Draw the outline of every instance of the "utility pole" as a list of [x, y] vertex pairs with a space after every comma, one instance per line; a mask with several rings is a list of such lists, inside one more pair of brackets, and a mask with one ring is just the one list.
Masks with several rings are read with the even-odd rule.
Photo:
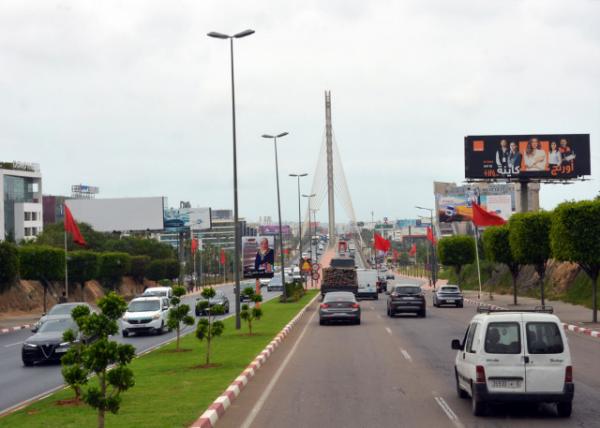
[[325, 91], [326, 130], [326, 144], [327, 166], [328, 205], [329, 223], [328, 227], [329, 231], [329, 245], [331, 246], [335, 244], [335, 228], [334, 193], [334, 181], [333, 158], [333, 139], [332, 132], [331, 109], [331, 91]]

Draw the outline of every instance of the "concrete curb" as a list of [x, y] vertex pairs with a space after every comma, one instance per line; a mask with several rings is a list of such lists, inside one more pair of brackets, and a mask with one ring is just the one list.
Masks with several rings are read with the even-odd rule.
[[[589, 328], [581, 327], [563, 322], [562, 325], [564, 329], [571, 332], [583, 334], [592, 337], [596, 338], [600, 338], [600, 331], [594, 330]], [[476, 300], [465, 298], [464, 302], [471, 305], [480, 306], [492, 309], [508, 309], [503, 307], [495, 305], [485, 303], [481, 303]]]
[[189, 428], [213, 428], [219, 420], [255, 374], [268, 359], [289, 333], [308, 308], [321, 294], [317, 294], [314, 298], [309, 301], [300, 311], [275, 337], [256, 357], [248, 366], [229, 386], [202, 414]]
[[0, 334], [4, 334], [12, 332], [17, 331], [24, 329], [28, 329], [33, 327], [35, 325], [33, 324], [24, 324], [26, 325], [15, 326], [7, 328], [3, 328], [0, 330]]

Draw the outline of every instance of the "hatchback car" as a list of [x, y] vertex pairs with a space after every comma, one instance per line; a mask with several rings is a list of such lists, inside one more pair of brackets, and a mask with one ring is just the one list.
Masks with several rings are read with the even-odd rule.
[[[230, 303], [228, 297], [220, 290], [216, 290], [216, 295], [212, 298], [208, 299], [208, 307], [210, 308], [217, 305], [222, 306], [225, 314], [230, 312]], [[196, 299], [197, 301], [195, 311], [196, 316], [201, 316], [207, 314], [207, 308], [202, 308], [201, 302], [205, 302], [207, 300], [202, 297], [200, 297]], [[245, 293], [241, 293], [242, 295]]]
[[319, 317], [320, 325], [324, 325], [331, 322], [338, 322], [342, 321], [357, 324], [361, 324], [361, 309], [353, 292], [330, 292], [325, 294], [324, 298], [319, 309]]
[[399, 313], [414, 313], [420, 317], [426, 317], [426, 304], [425, 297], [420, 287], [416, 285], [396, 285], [393, 289], [389, 296], [387, 304], [387, 314], [390, 318]]
[[568, 341], [559, 319], [547, 309], [525, 311], [485, 311], [474, 316], [469, 324], [462, 341], [456, 339], [452, 341], [452, 348], [458, 351], [455, 358], [455, 376], [457, 393], [462, 398], [471, 397], [473, 415], [479, 416], [485, 414], [488, 402], [510, 402], [555, 403], [559, 417], [567, 417], [571, 415], [574, 394], [573, 371]]
[[433, 295], [433, 306], [438, 307], [442, 305], [452, 305], [457, 307], [462, 308], [464, 303], [464, 298], [462, 293], [459, 287], [455, 285], [444, 285], [439, 288]]
[[60, 362], [61, 357], [67, 352], [71, 344], [63, 340], [63, 333], [71, 328], [78, 335], [78, 341], [83, 339], [78, 333], [78, 327], [74, 320], [70, 316], [61, 318], [56, 318], [48, 320], [42, 324], [37, 333], [25, 340], [22, 346], [22, 361], [25, 366], [31, 366], [35, 364], [46, 362]]
[[36, 322], [31, 331], [36, 333], [40, 327], [47, 321], [52, 319], [69, 318], [71, 317], [71, 313], [74, 308], [78, 306], [85, 306], [89, 308], [90, 312], [94, 312], [93, 308], [89, 304], [85, 302], [71, 302], [67, 303], [58, 304], [54, 305], [46, 315], [46, 313]]

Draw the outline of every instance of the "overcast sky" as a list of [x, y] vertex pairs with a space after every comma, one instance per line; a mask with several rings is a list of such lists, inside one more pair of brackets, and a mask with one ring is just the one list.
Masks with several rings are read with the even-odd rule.
[[[358, 219], [369, 220], [373, 210], [376, 217], [404, 218], [417, 216], [413, 205], [433, 206], [432, 181], [463, 181], [464, 135], [536, 133], [591, 133], [592, 145], [592, 180], [568, 186], [542, 185], [541, 205], [549, 210], [564, 199], [586, 199], [598, 194], [600, 157], [595, 140], [600, 131], [600, 0], [482, 1], [448, 0], [367, 1], [363, 0], [239, 1], [49, 1], [1, 0], [0, 5], [0, 160], [17, 160], [41, 163], [45, 194], [69, 194], [71, 184], [99, 185], [102, 197], [141, 196], [167, 196], [172, 206], [184, 199], [199, 207], [232, 208], [232, 157], [229, 42], [205, 37], [208, 31], [235, 33], [251, 27], [257, 33], [235, 44], [240, 214], [252, 220], [264, 215], [277, 216], [273, 144], [259, 137], [264, 133], [290, 132], [279, 144], [283, 219], [297, 219], [296, 183], [287, 174], [314, 171], [324, 132], [324, 89], [332, 90], [334, 130]], [[304, 191], [309, 193], [311, 180], [304, 181]]]

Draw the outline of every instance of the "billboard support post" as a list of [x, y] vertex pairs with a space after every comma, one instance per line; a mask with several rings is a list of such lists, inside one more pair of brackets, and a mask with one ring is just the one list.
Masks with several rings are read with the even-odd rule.
[[520, 198], [521, 212], [524, 213], [529, 211], [528, 202], [528, 182], [527, 180], [523, 180], [521, 181], [520, 182]]

